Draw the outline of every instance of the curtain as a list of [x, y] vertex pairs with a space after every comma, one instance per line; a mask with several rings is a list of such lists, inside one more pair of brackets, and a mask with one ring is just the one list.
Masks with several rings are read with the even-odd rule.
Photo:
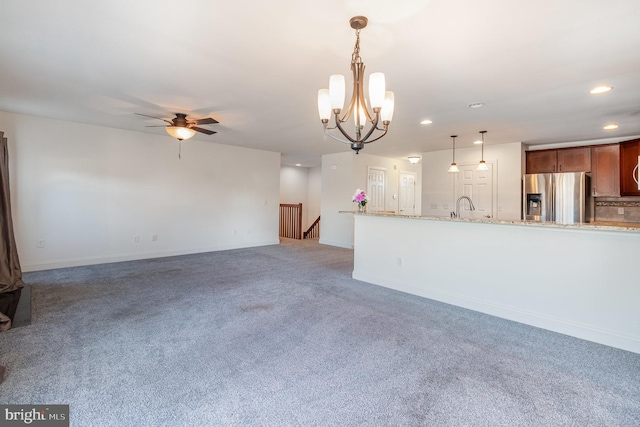
[[21, 290], [24, 285], [14, 235], [11, 210], [10, 195], [9, 170], [8, 141], [0, 131], [0, 331], [11, 328], [11, 320], [14, 315]]

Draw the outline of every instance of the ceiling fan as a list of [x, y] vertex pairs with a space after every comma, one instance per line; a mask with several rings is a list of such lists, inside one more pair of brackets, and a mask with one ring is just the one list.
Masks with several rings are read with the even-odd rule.
[[[209, 135], [216, 133], [215, 131], [199, 127], [199, 125], [214, 124], [220, 123], [218, 121], [210, 117], [196, 120], [188, 119], [185, 113], [175, 113], [176, 117], [170, 120], [163, 118], [137, 113], [134, 113], [141, 116], [162, 120], [170, 125], [166, 127], [166, 131], [173, 137], [181, 141], [193, 137], [196, 131], [207, 135]], [[158, 126], [146, 126], [149, 127], [160, 127]]]

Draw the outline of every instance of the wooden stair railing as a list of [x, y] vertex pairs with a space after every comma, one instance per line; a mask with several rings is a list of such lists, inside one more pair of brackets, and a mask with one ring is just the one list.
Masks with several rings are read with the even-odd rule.
[[280, 204], [280, 212], [279, 235], [282, 237], [297, 239], [302, 239], [302, 203], [297, 204]]
[[303, 239], [312, 239], [319, 238], [320, 226], [320, 216], [318, 216], [318, 217], [314, 222], [303, 235]]

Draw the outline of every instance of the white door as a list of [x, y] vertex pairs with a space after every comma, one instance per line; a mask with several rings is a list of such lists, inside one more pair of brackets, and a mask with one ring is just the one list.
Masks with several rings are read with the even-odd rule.
[[368, 189], [367, 193], [369, 200], [367, 204], [367, 211], [372, 212], [385, 210], [385, 198], [386, 176], [386, 170], [382, 168], [378, 168], [368, 167]]
[[416, 173], [412, 172], [401, 172], [400, 175], [399, 204], [399, 211], [400, 215], [415, 215], [415, 191]]
[[[477, 164], [463, 165], [459, 165], [460, 171], [457, 175], [456, 184], [456, 192], [454, 202], [462, 195], [468, 196], [472, 200], [475, 207], [475, 211], [470, 211], [468, 201], [464, 199], [460, 201], [460, 216], [463, 218], [493, 218], [493, 164], [487, 163], [488, 171], [477, 171]], [[454, 205], [452, 210], [456, 209]]]

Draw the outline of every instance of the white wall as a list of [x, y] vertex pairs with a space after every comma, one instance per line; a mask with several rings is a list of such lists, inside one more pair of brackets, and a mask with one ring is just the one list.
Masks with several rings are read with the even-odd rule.
[[[484, 148], [484, 157], [486, 162], [493, 164], [494, 177], [494, 218], [501, 219], [521, 219], [521, 180], [524, 169], [524, 145], [518, 142], [505, 144], [489, 145]], [[448, 216], [451, 211], [455, 210], [454, 175], [447, 172], [452, 160], [452, 150], [441, 150], [443, 151], [427, 152], [422, 154], [423, 185], [422, 190], [422, 214], [428, 216]], [[477, 165], [480, 159], [480, 146], [456, 149], [456, 162], [459, 166], [470, 164]]]
[[317, 218], [320, 214], [321, 188], [321, 167], [312, 168], [300, 167], [295, 167], [282, 165], [280, 175], [280, 203], [287, 204], [303, 203], [303, 230], [306, 230]]
[[[278, 216], [280, 157], [278, 153], [221, 145], [211, 141], [188, 140], [182, 143], [182, 160], [178, 160], [178, 141], [169, 137], [0, 112], [0, 127], [9, 141], [14, 223], [20, 259], [24, 271], [264, 245], [278, 243]], [[38, 241], [44, 241], [44, 248], [38, 248]], [[136, 244], [133, 236], [140, 236]]]
[[353, 210], [352, 197], [357, 185], [354, 179], [354, 154], [350, 152], [322, 155], [321, 221], [320, 238], [318, 243], [347, 248], [352, 248], [353, 236], [353, 215], [341, 214], [337, 212]]
[[637, 265], [640, 232], [606, 231], [581, 227], [497, 224], [445, 219], [420, 219], [366, 215], [356, 215], [355, 224], [354, 278], [360, 280], [592, 341], [640, 353], [640, 290]]
[[308, 178], [307, 219], [309, 225], [313, 223], [321, 213], [322, 182], [322, 167], [308, 168]]
[[367, 189], [368, 167], [380, 167], [386, 170], [385, 210], [399, 212], [399, 176], [401, 171], [416, 172], [416, 215], [420, 215], [421, 210], [422, 172], [420, 164], [412, 165], [408, 161], [388, 158], [367, 154], [362, 152], [356, 156], [352, 151], [334, 154], [324, 155], [322, 159], [322, 197], [321, 201], [322, 221], [320, 243], [330, 245], [348, 248], [353, 247], [353, 220], [352, 215], [337, 213], [341, 211], [354, 211], [357, 207], [352, 201], [352, 197], [356, 189]]

